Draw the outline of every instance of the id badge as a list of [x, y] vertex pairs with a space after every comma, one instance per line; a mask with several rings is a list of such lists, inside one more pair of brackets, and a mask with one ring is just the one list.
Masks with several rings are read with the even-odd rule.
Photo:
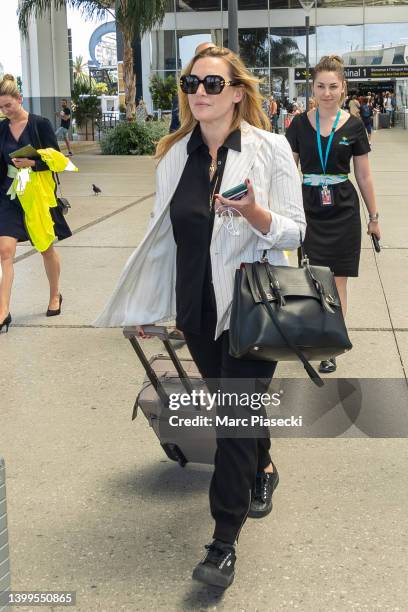
[[323, 185], [319, 191], [320, 199], [320, 203], [321, 207], [327, 208], [328, 207], [332, 207], [334, 204], [333, 193], [330, 187], [326, 185]]

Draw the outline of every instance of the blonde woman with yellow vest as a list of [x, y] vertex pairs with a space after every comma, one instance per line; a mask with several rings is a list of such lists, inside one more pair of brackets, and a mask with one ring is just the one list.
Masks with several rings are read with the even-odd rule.
[[[47, 238], [39, 234], [33, 235], [35, 225], [27, 223], [26, 214], [15, 189], [16, 179], [19, 170], [29, 168], [31, 172], [47, 174], [42, 178], [50, 180], [50, 167], [43, 159], [13, 158], [12, 153], [27, 145], [31, 145], [37, 149], [51, 149], [59, 151], [53, 128], [47, 119], [29, 113], [22, 107], [22, 98], [14, 78], [10, 75], [5, 75], [0, 83], [0, 111], [6, 118], [0, 122], [0, 253], [2, 276], [0, 286], [0, 332], [4, 327], [7, 332], [11, 321], [10, 306], [11, 292], [14, 275], [13, 261], [15, 256], [17, 243], [30, 240], [41, 252], [50, 289], [49, 299], [46, 316], [60, 315], [61, 311], [62, 296], [59, 289], [60, 267], [60, 258], [52, 243], [57, 236], [60, 240], [71, 236], [71, 232], [59, 207], [52, 193], [46, 192], [51, 203], [41, 226], [48, 226]], [[47, 190], [47, 180], [43, 180], [44, 189]], [[38, 239], [40, 246], [35, 245]]]

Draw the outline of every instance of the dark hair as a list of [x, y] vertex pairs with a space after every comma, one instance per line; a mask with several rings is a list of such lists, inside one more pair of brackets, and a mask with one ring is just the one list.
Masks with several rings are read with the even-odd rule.
[[66, 99], [62, 99], [61, 102], [63, 102], [67, 103], [69, 101]]

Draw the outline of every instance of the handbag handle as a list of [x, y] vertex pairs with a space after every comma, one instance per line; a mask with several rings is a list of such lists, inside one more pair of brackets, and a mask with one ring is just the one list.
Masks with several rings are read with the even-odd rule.
[[[328, 312], [333, 314], [333, 310], [327, 301], [324, 289], [321, 284], [314, 275], [310, 267], [308, 258], [305, 252], [303, 242], [302, 233], [299, 228], [300, 238], [300, 245], [297, 250], [298, 262], [298, 267], [306, 269], [314, 286], [318, 293], [322, 307]], [[266, 271], [272, 287], [273, 291], [278, 299], [278, 305], [284, 305], [284, 299], [281, 295], [275, 279], [269, 267], [266, 265]], [[263, 252], [261, 259], [261, 263], [268, 264], [267, 255], [267, 248]]]
[[[307, 255], [306, 254], [304, 250], [303, 239], [301, 230], [299, 228], [300, 240], [300, 245], [297, 250], [298, 258], [298, 267], [303, 267], [304, 263], [308, 261]], [[262, 254], [261, 261], [262, 262], [267, 262], [267, 253], [268, 249], [264, 249]]]
[[[263, 304], [267, 310], [273, 322], [286, 343], [302, 362], [307, 373], [316, 386], [321, 387], [325, 385], [323, 381], [317, 372], [306, 358], [299, 348], [292, 342], [283, 329], [270, 304], [265, 293], [264, 289], [260, 280], [256, 262], [253, 265], [253, 275]], [[268, 266], [267, 262], [260, 265]]]

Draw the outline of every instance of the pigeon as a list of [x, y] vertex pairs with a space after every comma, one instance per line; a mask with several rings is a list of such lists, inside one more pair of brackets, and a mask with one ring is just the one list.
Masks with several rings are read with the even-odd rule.
[[94, 195], [99, 195], [97, 194], [101, 193], [101, 189], [97, 186], [94, 184], [92, 184], [92, 188], [94, 193]]

